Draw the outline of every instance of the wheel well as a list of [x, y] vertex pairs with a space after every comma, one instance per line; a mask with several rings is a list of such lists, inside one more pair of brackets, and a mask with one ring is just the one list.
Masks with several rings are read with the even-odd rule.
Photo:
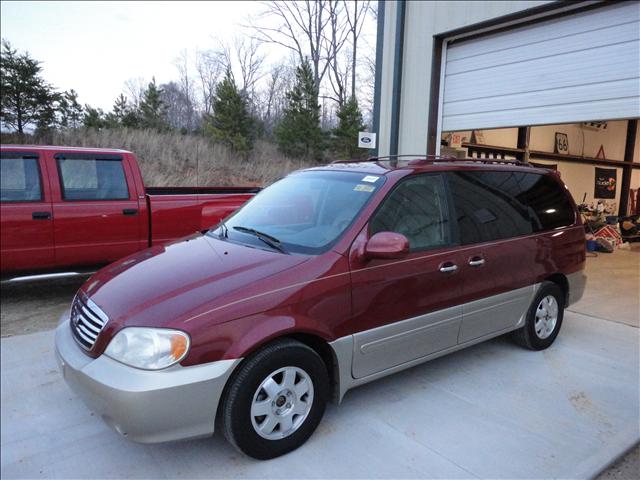
[[312, 334], [301, 333], [287, 334], [285, 337], [299, 341], [315, 351], [322, 359], [326, 367], [329, 378], [331, 390], [331, 398], [335, 400], [337, 398], [339, 379], [339, 369], [336, 357], [332, 349], [326, 341], [322, 338]]
[[563, 291], [564, 297], [565, 306], [567, 305], [569, 298], [568, 299], [569, 291], [569, 286], [568, 281], [565, 275], [561, 273], [557, 273], [550, 276], [545, 279], [546, 281], [550, 281], [557, 284]]
[[[245, 359], [266, 346], [275, 341], [287, 338], [299, 341], [315, 351], [321, 358], [326, 366], [329, 378], [330, 390], [330, 398], [337, 403], [339, 392], [339, 371], [338, 362], [332, 349], [324, 339], [316, 335], [304, 333], [293, 333], [274, 338], [269, 341], [258, 346], [245, 356]], [[220, 430], [220, 414], [223, 402], [229, 386], [232, 380], [239, 370], [240, 363], [234, 370], [231, 376], [227, 381], [217, 407], [215, 418], [215, 429]]]

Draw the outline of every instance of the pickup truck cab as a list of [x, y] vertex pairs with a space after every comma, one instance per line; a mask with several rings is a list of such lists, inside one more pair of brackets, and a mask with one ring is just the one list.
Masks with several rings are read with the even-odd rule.
[[156, 442], [210, 435], [217, 424], [231, 443], [250, 456], [266, 460], [298, 448], [315, 431], [329, 398], [339, 402], [350, 388], [508, 332], [520, 344], [535, 351], [550, 347], [561, 329], [564, 307], [581, 298], [584, 287], [585, 236], [572, 196], [554, 172], [514, 164], [422, 159], [392, 165], [384, 160], [338, 164], [296, 172], [268, 187], [215, 229], [166, 246], [156, 246], [107, 266], [84, 283], [56, 330], [56, 353], [66, 381], [115, 430], [137, 442]]
[[125, 150], [42, 146], [4, 145], [0, 148], [1, 183], [0, 196], [1, 229], [0, 270], [3, 276], [106, 264], [150, 246], [167, 242], [213, 226], [252, 197], [260, 189], [253, 187], [233, 187], [191, 188], [177, 187], [145, 188], [135, 155]]

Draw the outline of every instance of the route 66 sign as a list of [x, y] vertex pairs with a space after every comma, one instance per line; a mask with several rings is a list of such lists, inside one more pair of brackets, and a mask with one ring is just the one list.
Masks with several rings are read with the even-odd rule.
[[566, 133], [555, 132], [555, 148], [554, 152], [556, 153], [569, 154], [568, 141], [568, 137]]

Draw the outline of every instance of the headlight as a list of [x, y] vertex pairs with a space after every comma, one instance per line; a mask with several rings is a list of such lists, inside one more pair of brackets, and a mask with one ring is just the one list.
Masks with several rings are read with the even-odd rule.
[[149, 370], [157, 370], [169, 367], [184, 358], [190, 348], [190, 337], [182, 331], [156, 328], [128, 327], [119, 331], [109, 344], [105, 352], [106, 356], [125, 364], [137, 368]]

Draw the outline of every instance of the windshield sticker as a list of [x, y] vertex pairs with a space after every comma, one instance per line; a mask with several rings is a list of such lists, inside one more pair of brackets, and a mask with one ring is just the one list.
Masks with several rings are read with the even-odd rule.
[[364, 182], [368, 182], [373, 183], [377, 181], [379, 177], [375, 176], [366, 176], [361, 180]]
[[372, 192], [375, 190], [375, 187], [370, 185], [360, 184], [359, 184], [355, 186], [353, 190], [355, 191]]

